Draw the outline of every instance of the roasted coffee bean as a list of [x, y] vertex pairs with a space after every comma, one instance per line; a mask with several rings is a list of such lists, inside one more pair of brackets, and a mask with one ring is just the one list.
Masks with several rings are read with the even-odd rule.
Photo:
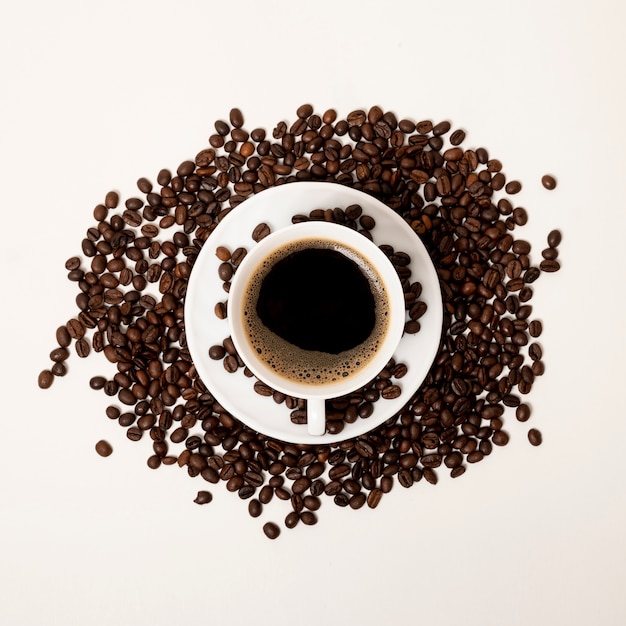
[[119, 201], [119, 194], [114, 191], [109, 191], [106, 195], [104, 204], [108, 209], [117, 208]]
[[233, 252], [231, 256], [231, 262], [234, 267], [238, 266], [246, 255], [248, 251], [242, 247], [237, 247]]
[[421, 326], [419, 322], [415, 320], [410, 320], [405, 324], [404, 331], [408, 334], [415, 334], [420, 331]]
[[92, 389], [97, 390], [102, 389], [106, 383], [106, 379], [102, 376], [95, 376], [90, 379], [89, 384]]
[[557, 248], [549, 247], [542, 250], [542, 257], [547, 260], [553, 260], [557, 258], [558, 256], [558, 252]]
[[76, 340], [82, 338], [85, 332], [85, 329], [82, 323], [77, 319], [72, 319], [67, 322], [66, 327], [67, 331], [71, 338]]
[[396, 399], [401, 395], [402, 391], [399, 385], [391, 385], [384, 388], [381, 393], [382, 398], [387, 399], [385, 400], [392, 399]]
[[65, 376], [67, 372], [67, 368], [64, 363], [65, 362], [56, 362], [58, 363], [54, 363], [51, 369], [52, 374], [56, 377], [61, 377]]
[[71, 343], [72, 338], [71, 337], [66, 326], [60, 326], [56, 332], [56, 340], [60, 347], [67, 348]]
[[555, 248], [559, 246], [561, 242], [562, 236], [560, 230], [552, 230], [547, 237], [547, 242], [550, 247]]
[[303, 503], [304, 507], [311, 511], [318, 511], [321, 505], [321, 502], [319, 498], [311, 495], [303, 497]]
[[126, 433], [128, 438], [132, 441], [138, 441], [142, 438], [143, 432], [140, 428], [136, 427], [129, 427]]
[[425, 313], [427, 309], [427, 303], [422, 301], [418, 301], [413, 305], [409, 311], [409, 315], [412, 320], [417, 320], [421, 318]]
[[250, 498], [255, 494], [256, 490], [252, 485], [245, 484], [238, 489], [238, 496], [244, 500]]
[[38, 384], [41, 389], [45, 389], [49, 388], [52, 384], [54, 380], [54, 376], [50, 370], [47, 369], [42, 371], [39, 375], [38, 380]]
[[155, 454], [150, 456], [147, 460], [147, 464], [150, 469], [157, 469], [161, 466], [162, 462], [162, 459], [157, 455]]
[[516, 194], [520, 192], [522, 188], [521, 182], [517, 181], [509, 181], [505, 186], [505, 191], [509, 194]]
[[456, 466], [451, 470], [450, 475], [452, 478], [456, 478], [460, 476], [465, 473], [466, 469], [464, 466]]
[[[268, 485], [264, 485], [261, 489], [259, 493], [259, 500], [262, 504], [266, 504], [270, 502], [274, 494], [273, 486]], [[276, 485], [277, 488], [281, 485]]]
[[256, 499], [251, 499], [248, 504], [248, 511], [250, 516], [254, 518], [258, 517], [262, 514], [263, 506], [260, 501]]
[[423, 472], [423, 476], [426, 480], [428, 482], [431, 484], [437, 484], [438, 480], [438, 477], [435, 471], [431, 468], [425, 468]]
[[217, 318], [222, 320], [226, 319], [227, 315], [227, 302], [217, 302], [214, 307], [214, 313]]
[[540, 345], [536, 343], [531, 343], [528, 349], [528, 352], [530, 357], [533, 361], [537, 361], [541, 359], [543, 355], [542, 349]]
[[211, 492], [202, 490], [197, 492], [197, 496], [194, 500], [195, 503], [201, 505], [206, 504], [211, 502], [213, 498]]
[[216, 255], [221, 261], [225, 262], [229, 261], [231, 257], [231, 253], [230, 252], [226, 247], [222, 246], [218, 246], [216, 249]]
[[107, 441], [103, 440], [99, 440], [95, 445], [95, 449], [98, 454], [103, 457], [107, 457], [113, 452], [113, 448]]
[[261, 241], [261, 240], [271, 233], [270, 228], [266, 223], [259, 223], [254, 229], [252, 233], [252, 239], [257, 242]]
[[428, 133], [432, 131], [433, 135], [438, 136], [446, 134], [450, 130], [451, 126], [450, 122], [446, 121], [443, 121], [433, 126], [431, 124], [431, 131], [427, 131]]
[[232, 278], [233, 274], [233, 266], [229, 263], [225, 262], [220, 264], [218, 271], [219, 278], [223, 281], [228, 281]]
[[284, 522], [286, 527], [290, 529], [294, 528], [298, 524], [300, 517], [298, 513], [294, 511], [292, 511], [286, 515]]
[[50, 359], [54, 362], [60, 362], [66, 360], [69, 356], [69, 351], [64, 347], [59, 347], [51, 351], [50, 355]]
[[273, 522], [268, 522], [263, 525], [263, 531], [267, 538], [274, 540], [279, 537], [280, 533], [280, 527]]
[[506, 445], [509, 440], [509, 436], [503, 431], [496, 431], [492, 437], [492, 441], [495, 445], [502, 446]]
[[226, 353], [224, 347], [220, 345], [213, 345], [209, 350], [209, 357], [213, 360], [220, 360], [224, 357]]
[[543, 260], [539, 266], [542, 271], [547, 272], [557, 272], [560, 268], [560, 263], [556, 260]]
[[229, 116], [230, 122], [234, 128], [240, 128], [243, 126], [244, 120], [242, 112], [238, 108], [234, 108], [230, 110]]
[[304, 104], [297, 108], [296, 114], [299, 118], [306, 119], [312, 115], [313, 111], [313, 107], [309, 104]]
[[315, 525], [317, 522], [317, 517], [314, 512], [308, 511], [303, 511], [300, 515], [300, 519], [304, 525]]
[[546, 189], [551, 190], [555, 189], [555, 188], [557, 184], [556, 179], [551, 175], [545, 174], [547, 175], [542, 176], [541, 180], [542, 184]]
[[75, 347], [77, 355], [81, 358], [84, 358], [88, 356], [90, 352], [90, 344], [83, 338], [76, 341]]
[[451, 134], [449, 139], [451, 144], [455, 146], [462, 144], [466, 136], [465, 131], [458, 129]]
[[529, 441], [533, 446], [537, 446], [541, 445], [542, 441], [542, 435], [540, 431], [532, 427], [528, 432], [528, 437]]

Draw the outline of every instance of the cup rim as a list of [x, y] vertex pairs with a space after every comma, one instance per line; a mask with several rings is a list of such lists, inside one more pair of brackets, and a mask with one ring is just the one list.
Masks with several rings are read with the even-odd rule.
[[[289, 225], [269, 234], [250, 249], [238, 267], [231, 281], [227, 318], [232, 341], [243, 362], [257, 378], [277, 391], [298, 398], [332, 398], [342, 396], [365, 386], [378, 375], [392, 357], [402, 337], [406, 316], [403, 291], [399, 277], [390, 260], [375, 243], [357, 231], [336, 223], [319, 221], [308, 221]], [[382, 344], [377, 353], [364, 368], [348, 379], [320, 385], [293, 382], [275, 374], [257, 358], [246, 338], [242, 324], [237, 322], [242, 318], [234, 313], [242, 308], [242, 301], [251, 271], [274, 248], [294, 240], [315, 237], [335, 240], [354, 248], [374, 266], [382, 278], [389, 296], [389, 326]]]

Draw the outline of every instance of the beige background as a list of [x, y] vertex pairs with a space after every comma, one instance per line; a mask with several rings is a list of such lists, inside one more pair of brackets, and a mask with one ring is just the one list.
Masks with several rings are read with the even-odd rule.
[[[374, 624], [412, 622], [445, 625], [620, 625], [626, 622], [626, 505], [624, 499], [624, 234], [625, 56], [623, 3], [618, 1], [440, 2], [178, 2], [37, 0], [3, 5], [0, 44], [0, 166], [2, 217], [2, 427], [0, 463], [0, 622], [11, 626], [92, 624]], [[100, 359], [70, 360], [71, 374], [44, 393], [34, 384], [54, 345], [54, 330], [74, 313], [74, 286], [65, 280], [64, 260], [79, 251], [93, 208], [112, 187], [128, 198], [139, 176], [154, 178], [161, 167], [173, 168], [205, 146], [215, 120], [240, 106], [248, 128], [292, 120], [298, 105], [310, 101], [320, 113], [332, 105], [342, 114], [377, 104], [401, 117], [447, 119], [468, 132], [466, 146], [484, 146], [503, 163], [508, 176], [525, 182], [518, 201], [529, 210], [530, 223], [520, 230], [539, 252], [550, 229], [562, 228], [562, 273], [540, 280], [533, 303], [544, 324], [545, 376], [533, 387], [533, 424], [543, 431], [544, 445], [533, 449], [526, 440], [527, 425], [508, 420], [511, 443], [458, 478], [393, 491], [376, 510], [344, 511], [325, 501], [318, 526], [285, 531], [275, 543], [262, 537], [262, 521], [282, 520], [288, 509], [277, 502], [259, 521], [248, 517], [245, 503], [216, 485], [212, 504], [200, 508], [191, 501], [200, 485], [175, 468], [147, 469], [148, 441], [133, 444], [104, 415], [107, 398], [88, 389], [87, 380], [103, 370]], [[92, 450], [100, 437], [112, 441], [116, 452], [106, 460]], [[547, 170], [559, 176], [558, 190], [547, 193], [538, 182]]]

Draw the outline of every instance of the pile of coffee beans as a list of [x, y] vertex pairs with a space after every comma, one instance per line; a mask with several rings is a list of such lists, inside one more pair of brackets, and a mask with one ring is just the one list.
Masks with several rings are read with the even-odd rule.
[[[532, 265], [530, 242], [514, 236], [514, 230], [528, 221], [527, 211], [510, 198], [523, 188], [519, 181], [506, 179], [502, 164], [484, 148], [464, 148], [465, 132], [444, 121], [400, 119], [376, 106], [352, 111], [342, 120], [332, 108], [320, 115], [308, 103], [298, 108], [294, 122], [280, 121], [269, 135], [263, 128], [245, 130], [242, 112], [233, 108], [228, 121], [218, 120], [208, 146], [173, 172], [163, 168], [156, 176], [156, 186], [146, 177], [136, 181], [140, 194], [127, 199], [121, 208], [118, 192], [110, 191], [93, 212], [94, 221], [82, 242], [82, 256], [73, 256], [65, 263], [69, 279], [77, 284], [77, 315], [58, 328], [50, 367], [39, 374], [38, 386], [48, 388], [65, 373], [71, 346], [80, 358], [102, 352], [114, 374], [94, 377], [89, 384], [113, 399], [106, 416], [118, 422], [132, 442], [148, 438], [153, 448], [147, 466], [176, 465], [209, 484], [224, 483], [227, 490], [249, 501], [248, 510], [253, 518], [262, 514], [263, 506], [275, 497], [291, 504], [283, 526], [314, 525], [323, 499], [331, 499], [338, 507], [374, 508], [396, 484], [406, 489], [423, 480], [434, 485], [443, 470], [456, 477], [510, 440], [504, 424], [512, 410], [520, 423], [531, 418], [530, 406], [522, 400], [544, 370], [542, 346], [536, 341], [543, 329], [532, 308], [533, 284], [544, 273], [559, 270], [558, 249], [562, 234], [551, 231], [539, 265]], [[272, 439], [243, 425], [217, 402], [198, 376], [187, 347], [183, 309], [188, 280], [198, 254], [224, 216], [250, 196], [271, 186], [318, 179], [352, 187], [373, 195], [403, 217], [427, 247], [439, 275], [444, 303], [444, 326], [440, 348], [426, 380], [398, 414], [365, 435], [333, 445], [295, 445]], [[265, 536], [277, 538], [281, 530], [275, 522], [264, 524]], [[532, 446], [542, 443], [541, 432], [532, 427], [527, 434]], [[195, 502], [208, 504], [211, 492], [200, 490]], [[555, 188], [554, 178], [542, 181], [546, 188]]]

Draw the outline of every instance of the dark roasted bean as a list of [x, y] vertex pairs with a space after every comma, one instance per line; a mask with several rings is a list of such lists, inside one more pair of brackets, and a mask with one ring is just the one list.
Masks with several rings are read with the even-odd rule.
[[274, 540], [280, 535], [280, 527], [273, 522], [268, 522], [263, 525], [263, 531], [267, 538]]
[[254, 229], [252, 235], [252, 239], [257, 242], [266, 237], [270, 232], [269, 226], [265, 223], [259, 223]]
[[100, 456], [107, 457], [112, 453], [113, 449], [111, 445], [107, 441], [103, 440], [99, 440], [94, 447], [96, 451]]
[[195, 503], [201, 505], [206, 504], [211, 502], [213, 498], [212, 494], [208, 491], [201, 490], [197, 492], [197, 496], [194, 500]]
[[559, 247], [562, 238], [560, 230], [553, 230], [548, 234], [547, 239], [548, 245], [553, 248]]
[[40, 388], [45, 389], [49, 388], [52, 384], [54, 380], [54, 374], [49, 370], [43, 370], [39, 375], [38, 380], [38, 384]]
[[560, 268], [560, 263], [555, 259], [551, 259], [549, 260], [543, 260], [539, 266], [542, 271], [547, 272], [557, 272]]

